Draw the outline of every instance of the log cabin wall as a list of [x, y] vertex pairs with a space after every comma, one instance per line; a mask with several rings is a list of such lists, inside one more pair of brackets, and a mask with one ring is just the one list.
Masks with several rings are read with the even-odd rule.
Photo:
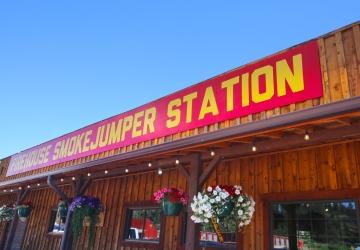
[[319, 105], [350, 98], [356, 96], [360, 96], [360, 26], [358, 22], [317, 38], [323, 82], [323, 89], [324, 93], [323, 97], [285, 106], [235, 119], [226, 121], [163, 137], [113, 150], [81, 158], [63, 163], [24, 173], [6, 177], [6, 171], [10, 158], [4, 159], [1, 164], [0, 181], [10, 180], [32, 175], [70, 166], [135, 150], [154, 145], [177, 140], [194, 135], [206, 133], [216, 130], [264, 119], [281, 114], [285, 114], [294, 111], [313, 107]]
[[[267, 218], [264, 213], [262, 196], [271, 193], [293, 192], [291, 193], [314, 191], [321, 193], [330, 190], [360, 189], [360, 141], [353, 141], [307, 149], [289, 151], [226, 161], [219, 165], [207, 180], [204, 186], [219, 184], [241, 184], [246, 192], [252, 195], [257, 203], [255, 215], [251, 224], [245, 228], [243, 240], [241, 249], [252, 250], [264, 250], [264, 240], [269, 236], [264, 234], [264, 228]], [[163, 187], [178, 187], [186, 191], [187, 187], [186, 179], [176, 169], [164, 170], [162, 177], [154, 172], [119, 177], [95, 181], [88, 189], [87, 194], [97, 196], [102, 200], [106, 207], [105, 212], [104, 225], [97, 228], [94, 250], [115, 249], [138, 250], [151, 248], [140, 248], [128, 247], [120, 245], [122, 234], [121, 227], [124, 222], [124, 203], [150, 200], [153, 192]], [[49, 236], [47, 232], [51, 209], [55, 207], [59, 198], [50, 188], [31, 191], [27, 199], [33, 202], [34, 208], [28, 221], [27, 230], [23, 244], [23, 249], [59, 249], [60, 237]], [[165, 229], [164, 250], [176, 250], [180, 239], [180, 217], [168, 217], [165, 222]], [[77, 249], [86, 249], [86, 229], [79, 240]], [[71, 191], [70, 186], [64, 186], [64, 190], [68, 195]]]

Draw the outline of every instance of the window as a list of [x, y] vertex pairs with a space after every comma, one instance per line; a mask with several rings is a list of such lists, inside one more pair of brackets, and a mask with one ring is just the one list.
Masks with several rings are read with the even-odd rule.
[[124, 236], [124, 241], [145, 241], [151, 243], [160, 243], [161, 221], [161, 209], [157, 207], [149, 207], [147, 208], [127, 208], [126, 213], [126, 220]]
[[63, 217], [61, 218], [57, 208], [51, 210], [50, 219], [48, 230], [48, 232], [54, 234], [63, 233], [65, 225], [66, 217]]
[[270, 239], [271, 249], [310, 249], [314, 250], [321, 249], [335, 250], [356, 249], [360, 249], [360, 244], [358, 216], [358, 205], [356, 201], [352, 200], [336, 200], [332, 201], [290, 202], [275, 202], [271, 204], [271, 237]]

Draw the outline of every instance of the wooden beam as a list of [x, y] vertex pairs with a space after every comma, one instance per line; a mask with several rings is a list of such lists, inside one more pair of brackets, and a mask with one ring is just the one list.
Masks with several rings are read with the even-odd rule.
[[[199, 185], [199, 178], [202, 165], [201, 159], [199, 154], [193, 154], [192, 157], [189, 168], [190, 177], [188, 195], [189, 193], [189, 199], [191, 199], [196, 195], [199, 190], [200, 186]], [[188, 210], [187, 223], [186, 232], [186, 236], [185, 249], [188, 250], [193, 250], [197, 249], [199, 233], [199, 225], [194, 223], [191, 219], [192, 211], [191, 207], [189, 202], [187, 210]]]
[[[216, 153], [226, 158], [246, 156], [254, 154], [274, 152], [292, 148], [298, 148], [321, 144], [327, 143], [336, 140], [343, 140], [360, 137], [360, 122], [351, 124], [351, 126], [346, 126], [337, 128], [329, 129], [325, 129], [319, 130], [309, 134], [311, 139], [308, 141], [304, 140], [304, 135], [300, 135], [296, 134], [290, 135], [285, 136], [279, 139], [272, 139], [256, 142], [257, 151], [253, 152], [250, 145], [236, 145], [230, 148], [217, 150]], [[202, 160], [207, 160], [211, 159], [210, 157], [203, 155]]]
[[[14, 210], [14, 217], [11, 222], [9, 227], [9, 231], [8, 232], [7, 237], [4, 248], [5, 250], [9, 250], [12, 248], [12, 244], [14, 237], [16, 229], [19, 219], [18, 214], [16, 210]], [[23, 190], [19, 190], [17, 194], [17, 198], [15, 203], [15, 207], [21, 204], [25, 199], [29, 192], [29, 189], [21, 189]]]
[[199, 185], [200, 187], [204, 184], [206, 180], [217, 166], [218, 166], [223, 158], [221, 156], [217, 155], [210, 161], [210, 162], [206, 169], [204, 170], [200, 176], [199, 181]]
[[190, 181], [190, 175], [189, 171], [185, 168], [183, 164], [179, 164], [179, 171], [186, 177], [187, 181]]
[[53, 176], [48, 176], [47, 180], [47, 184], [50, 186], [52, 190], [56, 192], [62, 199], [66, 204], [67, 205], [69, 205], [69, 199], [65, 193], [64, 193], [54, 181]]
[[284, 127], [303, 125], [312, 123], [316, 120], [339, 117], [352, 112], [358, 112], [360, 109], [360, 95], [344, 100], [322, 105], [316, 106], [310, 109], [296, 111], [286, 114], [276, 116], [266, 119], [218, 130], [181, 139], [172, 142], [159, 144], [144, 148], [96, 160], [46, 172], [36, 174], [16, 179], [4, 181], [0, 183], [0, 187], [10, 185], [21, 182], [30, 181], [35, 179], [47, 177], [49, 175], [54, 175], [83, 170], [90, 167], [112, 163], [116, 164], [120, 161], [124, 161], [132, 159], [142, 159], [151, 155], [173, 151], [174, 152], [184, 149], [188, 149], [197, 145], [204, 145], [236, 137], [258, 134], [268, 131], [274, 131]]

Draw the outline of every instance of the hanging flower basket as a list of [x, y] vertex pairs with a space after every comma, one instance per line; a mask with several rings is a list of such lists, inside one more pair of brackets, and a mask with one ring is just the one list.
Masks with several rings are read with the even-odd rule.
[[27, 202], [22, 204], [21, 204], [16, 207], [17, 211], [20, 221], [25, 222], [29, 216], [31, 212], [32, 207], [32, 203], [31, 202]]
[[0, 222], [3, 221], [11, 221], [14, 217], [14, 206], [12, 205], [4, 205], [0, 207]]
[[162, 210], [164, 215], [167, 216], [178, 216], [181, 211], [183, 207], [183, 205], [182, 203], [167, 201], [163, 200], [162, 203]]
[[74, 239], [73, 243], [76, 244], [82, 230], [85, 217], [87, 217], [90, 222], [89, 228], [88, 232], [89, 232], [88, 236], [89, 248], [90, 250], [92, 248], [95, 238], [95, 233], [96, 225], [98, 220], [98, 216], [102, 210], [103, 206], [99, 199], [99, 198], [88, 196], [79, 196], [74, 199], [69, 208], [73, 212], [72, 221], [72, 228]]
[[191, 219], [196, 223], [206, 224], [210, 223], [218, 237], [218, 242], [224, 242], [224, 238], [220, 228], [220, 225], [225, 218], [236, 221], [238, 228], [240, 229], [246, 225], [250, 224], [255, 208], [255, 202], [252, 197], [243, 192], [241, 186], [217, 185], [219, 186], [210, 186], [202, 192], [199, 192], [197, 196], [194, 196], [191, 206], [193, 213]]
[[153, 194], [153, 200], [156, 202], [161, 203], [161, 207], [164, 215], [167, 216], [178, 216], [184, 206], [188, 203], [188, 198], [187, 194], [180, 190], [176, 188], [162, 188]]

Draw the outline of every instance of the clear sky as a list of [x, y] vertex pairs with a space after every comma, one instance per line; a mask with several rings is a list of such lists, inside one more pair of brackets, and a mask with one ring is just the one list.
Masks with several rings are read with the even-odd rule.
[[0, 159], [100, 120], [136, 107], [163, 96], [241, 65], [310, 39], [359, 20], [360, 1], [227, 1], [198, 0], [194, 1], [102, 1], [64, 0], [60, 1], [36, 0], [27, 1], [5, 0], [0, 3]]

